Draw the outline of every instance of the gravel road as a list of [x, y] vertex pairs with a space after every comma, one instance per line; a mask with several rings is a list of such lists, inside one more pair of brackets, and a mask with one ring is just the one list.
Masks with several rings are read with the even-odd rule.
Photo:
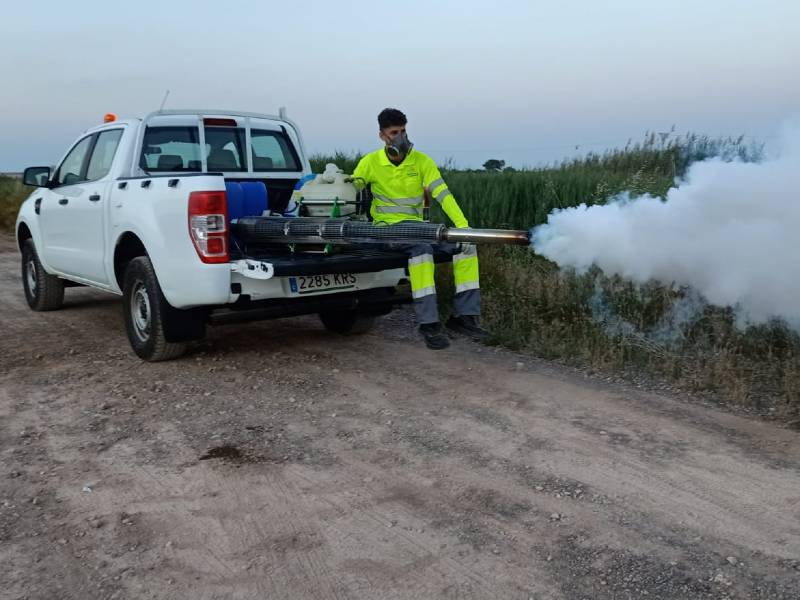
[[67, 290], [67, 304], [61, 311], [34, 314], [23, 302], [15, 242], [5, 236], [0, 247], [0, 599], [414, 599], [800, 598], [800, 436], [793, 431], [704, 405], [599, 380], [544, 362], [458, 339], [445, 352], [429, 352], [410, 334], [409, 312], [397, 311], [366, 336], [343, 338], [327, 333], [313, 317], [221, 327], [179, 361], [147, 365], [132, 355], [124, 335], [119, 298], [80, 288]]

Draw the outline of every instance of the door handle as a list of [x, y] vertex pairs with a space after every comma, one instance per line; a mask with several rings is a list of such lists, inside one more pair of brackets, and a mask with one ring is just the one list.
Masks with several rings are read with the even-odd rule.
[[94, 195], [90, 195], [88, 199], [93, 202], [96, 202], [100, 200], [101, 198], [102, 197], [98, 194], [92, 194]]
[[67, 198], [63, 198], [58, 201], [58, 203], [61, 205], [67, 205], [69, 200]]

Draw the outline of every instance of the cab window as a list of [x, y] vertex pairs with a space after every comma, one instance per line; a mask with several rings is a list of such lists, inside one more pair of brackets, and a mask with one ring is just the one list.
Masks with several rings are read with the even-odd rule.
[[164, 127], [147, 127], [144, 137], [140, 159], [140, 167], [147, 172], [202, 171], [199, 139], [198, 127], [166, 126]]
[[86, 180], [85, 173], [86, 162], [89, 152], [93, 135], [89, 135], [80, 140], [72, 149], [65, 158], [58, 169], [55, 179], [57, 185], [59, 186], [75, 184]]
[[253, 129], [251, 133], [251, 137], [253, 164], [253, 171], [299, 171], [299, 160], [290, 142], [282, 132]]
[[241, 171], [246, 171], [247, 167], [244, 157], [244, 130], [236, 127], [206, 126], [205, 132], [207, 171], [211, 172], [218, 171], [222, 172]]
[[114, 129], [100, 132], [97, 139], [87, 168], [86, 179], [90, 181], [99, 180], [107, 175], [111, 167], [123, 130], [121, 129]]

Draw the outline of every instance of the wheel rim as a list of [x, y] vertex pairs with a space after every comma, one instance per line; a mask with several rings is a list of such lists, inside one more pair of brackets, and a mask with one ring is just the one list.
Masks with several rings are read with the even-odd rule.
[[37, 287], [37, 283], [36, 264], [34, 259], [30, 258], [26, 264], [25, 273], [27, 285], [29, 291], [32, 297], [36, 295]]
[[151, 320], [151, 310], [149, 298], [145, 284], [141, 281], [137, 281], [134, 285], [130, 309], [133, 328], [136, 335], [140, 341], [147, 342], [150, 336]]

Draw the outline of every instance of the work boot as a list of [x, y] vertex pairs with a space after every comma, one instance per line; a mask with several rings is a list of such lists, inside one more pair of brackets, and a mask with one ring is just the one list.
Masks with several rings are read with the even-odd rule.
[[434, 350], [439, 350], [448, 348], [450, 344], [449, 340], [443, 331], [440, 323], [436, 322], [434, 323], [428, 323], [419, 325], [419, 330], [424, 339], [427, 347]]
[[451, 316], [446, 323], [447, 328], [456, 333], [464, 335], [476, 341], [485, 341], [491, 334], [480, 326], [476, 317], [471, 315], [464, 315], [462, 316]]

